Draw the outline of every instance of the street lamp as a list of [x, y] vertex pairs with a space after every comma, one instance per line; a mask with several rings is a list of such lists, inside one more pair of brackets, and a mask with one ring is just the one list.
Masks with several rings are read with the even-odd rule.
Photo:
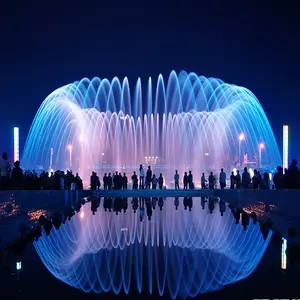
[[241, 163], [240, 157], [241, 155], [241, 142], [245, 140], [245, 135], [244, 133], [240, 133], [239, 138], [239, 142], [238, 157], [238, 161], [240, 165]]
[[262, 151], [265, 147], [264, 143], [260, 143], [259, 146], [259, 168], [261, 168], [261, 156], [262, 152], [261, 154]]
[[70, 143], [68, 146], [69, 153], [69, 157], [70, 171], [72, 168], [72, 146]]

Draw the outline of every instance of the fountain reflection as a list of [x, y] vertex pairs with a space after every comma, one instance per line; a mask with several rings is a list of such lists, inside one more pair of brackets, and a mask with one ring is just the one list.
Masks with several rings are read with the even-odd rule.
[[[92, 205], [82, 205], [80, 212], [58, 229], [52, 228], [50, 235], [44, 234], [33, 244], [43, 263], [56, 278], [83, 291], [98, 293], [112, 291], [118, 295], [122, 290], [126, 293], [132, 292], [136, 286], [139, 293], [146, 292], [162, 294], [167, 291], [172, 298], [181, 297], [193, 297], [201, 293], [216, 290], [247, 277], [254, 271], [264, 254], [272, 235], [269, 230], [263, 239], [260, 226], [254, 224], [256, 219], [244, 216], [245, 212], [233, 208], [227, 209], [227, 204], [218, 198], [161, 198], [149, 197], [128, 199], [107, 197], [103, 199], [95, 197], [90, 199]], [[236, 224], [236, 214], [242, 215], [242, 226]], [[208, 201], [208, 207], [204, 206]]]

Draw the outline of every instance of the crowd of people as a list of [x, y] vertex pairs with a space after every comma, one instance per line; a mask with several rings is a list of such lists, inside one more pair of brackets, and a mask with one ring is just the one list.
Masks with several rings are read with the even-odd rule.
[[[252, 177], [245, 166], [242, 175], [238, 169], [227, 177], [222, 167], [218, 176], [211, 171], [207, 178], [204, 172], [202, 173], [201, 180], [201, 189], [214, 189], [218, 187], [223, 190], [227, 187], [231, 189], [268, 189], [272, 188], [277, 189], [295, 189], [300, 188], [300, 172], [298, 168], [296, 160], [292, 160], [292, 162], [288, 169], [283, 170], [281, 166], [277, 166], [277, 171], [274, 175], [271, 181], [267, 172], [261, 174], [259, 170], [254, 170]], [[74, 176], [71, 170], [66, 172], [58, 170], [54, 172], [42, 172], [39, 176], [35, 170], [29, 170], [23, 171], [20, 166], [20, 162], [16, 161], [12, 168], [9, 162], [6, 153], [3, 153], [0, 162], [0, 189], [58, 190], [65, 189], [74, 189], [81, 190], [84, 188], [82, 180], [77, 172]], [[135, 170], [131, 176], [131, 185], [132, 189], [159, 189], [161, 190], [165, 188], [165, 180], [161, 172], [157, 177], [149, 165], [145, 172], [143, 165], [139, 166], [138, 175]], [[128, 189], [129, 181], [126, 173], [114, 172], [116, 173], [104, 173], [102, 180], [104, 190], [118, 189]], [[177, 169], [173, 176], [175, 189], [195, 189], [192, 171], [184, 172], [183, 176], [181, 180]], [[90, 189], [95, 190], [99, 189], [102, 185], [99, 177], [96, 172], [92, 172], [90, 179]]]
[[83, 185], [82, 180], [77, 172], [74, 176], [71, 170], [66, 172], [58, 170], [55, 172], [47, 172], [43, 171], [39, 176], [35, 170], [25, 170], [24, 172], [20, 166], [20, 162], [16, 160], [12, 169], [6, 155], [8, 154], [4, 153], [0, 162], [0, 189], [5, 190], [11, 189], [16, 190], [24, 189], [31, 190], [51, 190], [72, 189], [74, 185], [78, 189], [83, 189]]

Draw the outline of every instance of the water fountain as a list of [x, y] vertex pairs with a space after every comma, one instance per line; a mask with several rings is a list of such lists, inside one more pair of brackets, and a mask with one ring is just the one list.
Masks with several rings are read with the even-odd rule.
[[[262, 107], [254, 94], [246, 88], [225, 83], [220, 79], [200, 77], [193, 73], [180, 72], [178, 75], [172, 71], [166, 84], [160, 74], [155, 86], [150, 77], [146, 86], [142, 88], [142, 82], [139, 78], [134, 89], [130, 89], [128, 79], [124, 78], [121, 82], [117, 77], [110, 81], [98, 78], [89, 79], [85, 78], [57, 89], [48, 96], [41, 105], [34, 119], [23, 153], [22, 164], [25, 168], [54, 169], [79, 171], [86, 179], [92, 171], [98, 169], [100, 173], [117, 170], [129, 173], [137, 169], [140, 164], [151, 165], [155, 173], [163, 172], [167, 185], [172, 182], [174, 171], [178, 169], [180, 174], [191, 169], [194, 173], [195, 183], [199, 182], [201, 172], [218, 172], [222, 166], [228, 171], [238, 166], [245, 154], [249, 160], [258, 161], [259, 145], [263, 142], [265, 146], [261, 156], [262, 164], [275, 166], [281, 164], [280, 154], [270, 125]], [[244, 139], [238, 139], [242, 132]]]

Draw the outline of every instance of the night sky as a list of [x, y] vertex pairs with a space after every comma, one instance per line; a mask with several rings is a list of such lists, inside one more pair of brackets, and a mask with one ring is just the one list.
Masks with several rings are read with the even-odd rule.
[[166, 79], [172, 69], [178, 72], [184, 70], [208, 77], [217, 77], [226, 82], [244, 86], [250, 89], [259, 99], [275, 133], [281, 151], [282, 145], [282, 123], [290, 124], [291, 155], [296, 158], [300, 158], [299, 110], [300, 106], [299, 91], [300, 71], [300, 20], [297, 1], [166, 1], [75, 1], [26, 1], [2, 0], [0, 6], [0, 39], [1, 43], [0, 68], [0, 97], [1, 101], [0, 118], [0, 151], [8, 151], [12, 158], [13, 136], [13, 126], [20, 126], [21, 142], [24, 143], [35, 113], [46, 96], [58, 87], [82, 78], [97, 76], [101, 78], [128, 77], [132, 86], [140, 76], [145, 81], [150, 75], [154, 80], [161, 73]]

